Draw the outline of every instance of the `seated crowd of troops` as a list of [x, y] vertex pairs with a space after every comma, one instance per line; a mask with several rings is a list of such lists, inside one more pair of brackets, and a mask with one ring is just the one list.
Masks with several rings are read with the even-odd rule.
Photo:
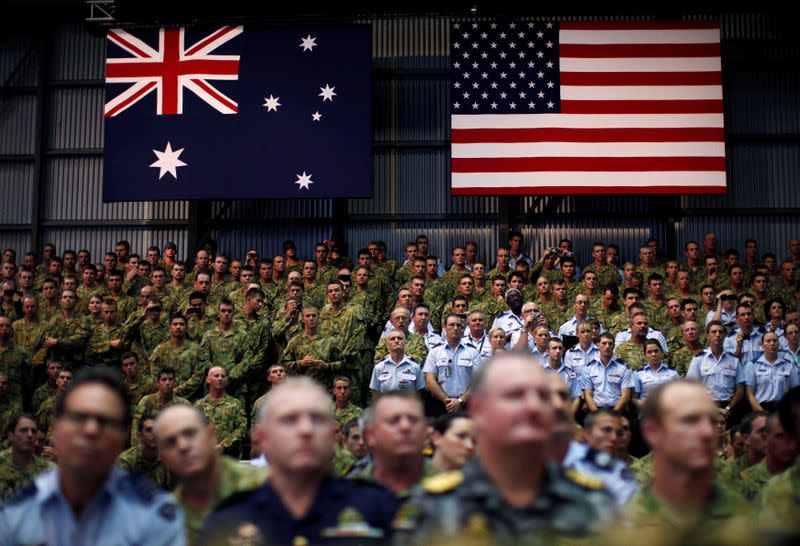
[[[756, 240], [745, 240], [743, 251], [718, 249], [715, 233], [685, 244], [681, 260], [664, 257], [655, 238], [641, 245], [637, 260], [622, 261], [617, 244], [592, 243], [592, 262], [579, 267], [568, 238], [535, 259], [526, 255], [523, 235], [515, 231], [485, 262], [475, 241], [452, 249], [449, 260], [432, 255], [426, 235], [406, 244], [403, 260], [390, 259], [383, 241], [372, 241], [350, 259], [330, 240], [315, 245], [313, 259], [300, 259], [293, 241], [284, 242], [283, 252], [267, 258], [252, 248], [240, 259], [223, 254], [211, 240], [194, 254], [194, 263], [177, 261], [177, 245], [151, 246], [140, 256], [123, 240], [97, 264], [87, 250], [58, 252], [54, 245], [45, 245], [43, 258], [4, 250], [0, 271], [0, 496], [31, 483], [36, 475], [58, 463], [60, 446], [50, 424], [60, 416], [72, 377], [86, 367], [114, 370], [127, 390], [132, 422], [117, 466], [144, 474], [179, 498], [190, 544], [200, 540], [200, 531], [220, 497], [198, 508], [180, 488], [185, 468], [154, 431], [160, 414], [171, 406], [194, 406], [200, 428], [214, 434], [214, 456], [231, 472], [229, 494], [264, 482], [266, 473], [254, 473], [271, 464], [257, 430], [271, 390], [291, 376], [306, 376], [326, 389], [339, 430], [331, 462], [334, 474], [379, 482], [402, 501], [427, 477], [427, 493], [446, 496], [464, 480], [451, 477], [477, 454], [481, 422], [472, 420], [473, 379], [485, 363], [507, 353], [548, 372], [566, 429], [553, 457], [581, 488], [603, 490], [619, 507], [650, 502], [642, 494], [658, 467], [651, 438], [644, 426], [648, 412], [660, 414], [667, 402], [646, 402], [671, 382], [699, 383], [714, 412], [715, 475], [734, 499], [793, 502], [781, 496], [760, 497], [770, 479], [787, 471], [797, 485], [797, 437], [779, 416], [782, 398], [800, 383], [800, 239], [791, 239], [786, 259], [760, 252]], [[400, 392], [394, 403], [420, 409], [411, 444], [420, 461], [419, 471], [393, 474], [381, 466], [405, 445], [390, 434], [379, 436], [378, 401]], [[418, 525], [419, 506], [394, 516], [395, 530]], [[253, 459], [246, 474], [230, 464], [234, 459]]]

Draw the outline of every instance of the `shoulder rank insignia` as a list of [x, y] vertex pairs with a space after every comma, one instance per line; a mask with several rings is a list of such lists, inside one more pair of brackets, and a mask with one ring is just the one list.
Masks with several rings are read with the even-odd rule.
[[454, 489], [464, 481], [464, 474], [460, 471], [456, 470], [454, 471], [446, 472], [435, 475], [423, 480], [422, 485], [423, 488], [427, 493], [440, 494], [448, 492]]
[[598, 479], [586, 474], [581, 473], [573, 469], [569, 469], [565, 471], [565, 475], [573, 482], [587, 489], [599, 490], [603, 488], [603, 483]]

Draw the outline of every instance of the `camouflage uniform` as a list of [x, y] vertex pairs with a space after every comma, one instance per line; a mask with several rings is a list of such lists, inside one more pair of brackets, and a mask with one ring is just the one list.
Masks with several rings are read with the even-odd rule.
[[399, 544], [520, 544], [533, 545], [558, 543], [558, 538], [568, 538], [575, 541], [607, 526], [616, 516], [614, 504], [600, 481], [573, 471], [564, 472], [548, 461], [536, 499], [527, 508], [513, 509], [502, 497], [481, 466], [479, 460], [475, 459], [466, 465], [463, 470], [443, 473], [424, 480], [422, 486], [398, 512], [395, 518], [395, 528]]
[[240, 463], [236, 460], [226, 456], [222, 456], [219, 461], [219, 472], [216, 487], [210, 503], [202, 512], [197, 512], [185, 502], [182, 484], [174, 490], [174, 495], [183, 509], [187, 531], [188, 544], [197, 544], [200, 532], [207, 518], [222, 501], [235, 494], [261, 487], [267, 479], [268, 473], [266, 469]]
[[166, 316], [162, 313], [161, 317], [154, 323], [147, 320], [143, 321], [138, 327], [134, 329], [134, 351], [141, 356], [142, 360], [147, 359], [158, 345], [163, 342], [169, 340], [169, 331]]
[[670, 351], [669, 359], [673, 368], [683, 378], [686, 374], [693, 358], [703, 350], [702, 346], [697, 353], [693, 352], [688, 346], [684, 346], [674, 351]]
[[16, 345], [24, 350], [31, 356], [30, 365], [44, 365], [47, 350], [41, 347], [45, 336], [45, 324], [41, 322], [30, 324], [26, 323], [25, 319], [21, 319], [16, 321], [11, 325], [14, 333], [13, 338]]
[[619, 284], [620, 280], [617, 268], [613, 264], [608, 264], [598, 267], [593, 263], [582, 268], [584, 273], [588, 271], [593, 272], [597, 275], [597, 286], [600, 291], [603, 291], [609, 284]]
[[348, 422], [352, 419], [358, 417], [363, 413], [363, 409], [357, 406], [351, 402], [349, 402], [348, 405], [343, 412], [339, 412], [334, 404], [333, 410], [334, 416], [342, 428]]
[[629, 341], [617, 346], [614, 351], [614, 356], [625, 363], [632, 372], [642, 368], [646, 365], [645, 353], [642, 345], [636, 345], [633, 341]]
[[22, 406], [22, 386], [23, 378], [27, 370], [29, 359], [28, 353], [17, 345], [12, 338], [7, 347], [0, 350], [0, 370], [6, 373], [8, 377], [8, 385], [7, 398], [18, 406]]
[[491, 326], [495, 319], [502, 313], [509, 310], [508, 305], [503, 301], [499, 301], [496, 299], [488, 299], [483, 302], [478, 302], [470, 307], [470, 312], [475, 311], [481, 311], [484, 315], [484, 325]]
[[796, 532], [800, 526], [800, 461], [796, 461], [793, 466], [770, 480], [761, 490], [759, 522], [762, 529], [772, 532], [786, 533], [791, 532]]
[[54, 395], [48, 398], [40, 404], [40, 405], [35, 416], [38, 424], [48, 437], [50, 436], [50, 426], [55, 408], [55, 406], [58, 396], [60, 396], [60, 392], [58, 390]]
[[132, 444], [135, 444], [138, 428], [138, 424], [143, 415], [157, 416], [160, 411], [167, 407], [180, 404], [187, 405], [191, 405], [190, 401], [178, 396], [174, 396], [166, 403], [162, 402], [158, 392], [144, 396], [140, 399], [136, 405], [133, 416], [133, 420], [131, 426], [131, 432]]
[[223, 331], [218, 327], [209, 330], [204, 334], [200, 344], [202, 350], [207, 352], [208, 367], [221, 366], [225, 368], [230, 382], [230, 393], [244, 401], [248, 390], [246, 380], [251, 373], [254, 366], [254, 359], [247, 333], [243, 328], [232, 325], [227, 331]]
[[544, 315], [551, 330], [556, 330], [574, 315], [574, 309], [568, 303], [563, 310], [559, 308], [558, 304], [554, 302], [540, 305], [540, 312]]
[[187, 320], [187, 339], [200, 343], [205, 333], [213, 329], [218, 325], [218, 321], [211, 317], [207, 316], [201, 317], [192, 317]]
[[207, 418], [215, 427], [219, 444], [223, 446], [225, 454], [237, 458], [241, 458], [242, 445], [247, 433], [247, 425], [244, 404], [238, 399], [225, 393], [221, 399], [213, 399], [210, 394], [195, 402], [195, 406], [202, 411]]
[[796, 292], [790, 288], [788, 288], [784, 285], [782, 280], [779, 280], [779, 282], [773, 286], [771, 286], [768, 292], [768, 298], [780, 298], [784, 303], [784, 308], [798, 308], [799, 304], [797, 297]]
[[31, 406], [33, 411], [36, 412], [43, 402], [48, 398], [54, 395], [57, 391], [56, 387], [52, 387], [48, 381], [35, 390], [32, 397], [32, 402]]
[[757, 498], [764, 486], [773, 476], [767, 468], [766, 460], [762, 460], [761, 462], [742, 471], [739, 475], [739, 479], [736, 484], [738, 492], [748, 500], [751, 501]]
[[59, 342], [49, 348], [49, 354], [54, 358], [60, 361], [66, 367], [71, 366], [73, 370], [80, 368], [84, 362], [83, 357], [86, 346], [92, 333], [89, 317], [83, 317], [75, 316], [70, 320], [65, 319], [63, 314], [59, 313], [51, 319], [45, 330], [48, 337], [56, 338]]
[[39, 304], [38, 317], [41, 322], [46, 324], [55, 316], [60, 313], [61, 309], [59, 305], [57, 304], [51, 307], [45, 299], [40, 297], [39, 300]]
[[330, 304], [326, 304], [320, 311], [319, 318], [319, 330], [322, 335], [336, 336], [340, 342], [339, 349], [340, 353], [351, 369], [358, 369], [362, 363], [362, 353], [370, 349], [367, 345], [366, 326], [366, 316], [363, 308], [348, 302], [338, 313], [334, 313]]
[[334, 474], [341, 476], [345, 476], [349, 470], [356, 461], [355, 457], [349, 450], [339, 447], [337, 447], [333, 457]]
[[[113, 366], [118, 369], [121, 364], [121, 355], [131, 349], [130, 337], [133, 331], [145, 317], [138, 316], [133, 320], [125, 323], [119, 322], [109, 328], [102, 322], [93, 328], [86, 350], [86, 363], [93, 365]], [[117, 339], [125, 341], [119, 348], [112, 348], [110, 343]]]
[[690, 516], [665, 505], [652, 491], [649, 485], [644, 486], [626, 505], [626, 512], [632, 532], [644, 543], [649, 542], [641, 537], [659, 537], [658, 544], [728, 544], [730, 539], [735, 543], [740, 543], [743, 531], [746, 534], [751, 514], [747, 502], [738, 493], [716, 480], [713, 485], [710, 501], [700, 510], [692, 510]]
[[151, 366], [148, 376], [155, 380], [158, 368], [166, 366], [174, 368], [176, 372], [174, 394], [192, 400], [197, 400], [200, 396], [207, 372], [209, 368], [208, 361], [208, 352], [202, 349], [199, 344], [185, 339], [180, 347], [175, 347], [170, 339], [156, 346], [149, 359]]
[[[405, 354], [410, 358], [422, 366], [425, 362], [428, 352], [424, 337], [420, 335], [409, 332], [406, 336]], [[387, 345], [387, 336], [383, 336], [379, 341], [374, 352], [373, 364], [377, 364], [386, 358], [390, 352]], [[371, 375], [372, 369], [369, 370]]]
[[133, 446], [120, 454], [116, 463], [119, 467], [130, 472], [134, 472], [145, 476], [164, 490], [172, 490], [176, 485], [176, 479], [174, 475], [166, 469], [159, 459], [151, 460], [144, 458], [138, 446]]
[[131, 401], [131, 414], [133, 415], [137, 404], [143, 397], [156, 391], [157, 389], [156, 384], [152, 376], [141, 372], [138, 382], [134, 385], [128, 385], [126, 380], [126, 385]]
[[32, 483], [34, 477], [39, 474], [53, 467], [51, 462], [41, 457], [34, 455], [32, 465], [29, 469], [24, 469], [16, 465], [11, 457], [0, 462], [0, 497], [4, 496], [13, 491], [19, 489]]
[[6, 424], [8, 423], [13, 415], [20, 412], [21, 410], [19, 402], [12, 400], [6, 393], [6, 397], [0, 398], [0, 432], [2, 432], [2, 436], [0, 438], [0, 447], [5, 446], [8, 442], [5, 433]]
[[[308, 337], [304, 331], [289, 341], [281, 357], [281, 362], [289, 373], [307, 375], [317, 380], [326, 387], [332, 385], [333, 376], [342, 370], [343, 364], [338, 349], [339, 342], [337, 338], [319, 334], [313, 339]], [[312, 367], [300, 367], [299, 363], [308, 353], [330, 365], [329, 369], [319, 369]], [[351, 389], [353, 384], [351, 379]]]

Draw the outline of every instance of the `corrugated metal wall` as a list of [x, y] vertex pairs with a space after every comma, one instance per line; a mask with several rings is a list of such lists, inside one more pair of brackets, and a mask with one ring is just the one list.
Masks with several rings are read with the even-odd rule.
[[[386, 240], [392, 255], [401, 256], [404, 243], [423, 231], [429, 236], [433, 252], [447, 257], [451, 247], [473, 238], [486, 254], [506, 239], [499, 226], [522, 227], [533, 255], [565, 236], [573, 240], [581, 262], [589, 260], [587, 245], [597, 238], [620, 243], [626, 256], [635, 256], [640, 242], [652, 236], [667, 242], [668, 219], [650, 198], [641, 196], [487, 197], [452, 197], [449, 193], [449, 19], [442, 16], [356, 20], [373, 27], [374, 198], [348, 200], [346, 234], [352, 253], [372, 239]], [[772, 209], [800, 209], [800, 149], [800, 48], [784, 18], [752, 14], [726, 14], [721, 17], [725, 71], [724, 91], [728, 137], [729, 195], [675, 198], [676, 205], [690, 210], [691, 215], [674, 224], [676, 251], [688, 237], [697, 238], [710, 228], [718, 231], [723, 245], [740, 246], [746, 237], [785, 239], [800, 232], [798, 217]], [[82, 23], [59, 25], [49, 37], [48, 85], [46, 95], [46, 153], [42, 160], [41, 242], [54, 241], [61, 250], [67, 246], [86, 246], [96, 254], [126, 237], [138, 249], [173, 238], [183, 251], [188, 243], [189, 207], [187, 202], [102, 204], [101, 196], [103, 128], [102, 115], [105, 44], [103, 38], [89, 34]], [[41, 69], [35, 39], [22, 34], [0, 36], [0, 80], [19, 90], [0, 100], [0, 246], [31, 246], [30, 235], [19, 228], [33, 220], [33, 193], [37, 80]], [[218, 240], [220, 249], [239, 256], [252, 245], [266, 254], [279, 250], [283, 239], [294, 238], [302, 254], [311, 253], [314, 242], [330, 236], [334, 206], [331, 200], [253, 200], [210, 203], [210, 234]], [[724, 207], [765, 209], [764, 214], [742, 220], [723, 216]], [[704, 20], [709, 16], [697, 15], [686, 18]], [[13, 224], [15, 231], [1, 229]]]

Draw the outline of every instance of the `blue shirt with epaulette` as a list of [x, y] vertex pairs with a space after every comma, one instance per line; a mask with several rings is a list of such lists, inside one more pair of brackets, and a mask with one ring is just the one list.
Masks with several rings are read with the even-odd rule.
[[592, 362], [585, 367], [581, 379], [581, 389], [591, 391], [593, 400], [598, 407], [614, 407], [620, 399], [622, 394], [622, 389], [628, 388], [633, 389], [634, 381], [630, 369], [622, 362], [612, 358], [606, 366], [599, 360]]
[[713, 399], [717, 401], [728, 401], [732, 399], [738, 385], [746, 382], [744, 369], [739, 360], [732, 354], [723, 351], [719, 358], [715, 357], [710, 349], [706, 349], [693, 358], [686, 374], [686, 379], [692, 379], [702, 382], [709, 390]]
[[634, 381], [634, 390], [639, 395], [639, 399], [646, 400], [648, 393], [659, 385], [680, 379], [679, 374], [673, 369], [668, 367], [662, 362], [655, 371], [649, 364], [641, 369], [635, 371], [633, 375]]
[[372, 482], [330, 477], [323, 478], [314, 500], [307, 513], [298, 518], [291, 514], [268, 481], [264, 486], [258, 489], [232, 496], [221, 504], [209, 517], [202, 532], [199, 544], [211, 546], [234, 544], [263, 545], [317, 545], [346, 543], [361, 544], [382, 544], [390, 542], [392, 534], [392, 522], [398, 507], [398, 501], [390, 491]]
[[36, 477], [31, 485], [7, 497], [0, 505], [0, 545], [43, 544], [50, 546], [123, 546], [127, 545], [168, 546], [182, 546], [186, 544], [183, 515], [173, 497], [145, 478], [114, 467], [108, 477], [77, 517], [62, 492], [59, 479], [59, 469], [54, 469]]
[[770, 364], [764, 354], [755, 361], [748, 363], [745, 367], [746, 384], [754, 389], [754, 395], [759, 403], [779, 401], [791, 389], [800, 384], [800, 374], [792, 361], [783, 358], [784, 353], [779, 353], [777, 359]]
[[600, 480], [619, 505], [622, 505], [635, 495], [638, 489], [634, 474], [623, 461], [605, 452], [594, 449], [585, 444], [573, 441], [561, 466], [566, 469], [572, 469]]

